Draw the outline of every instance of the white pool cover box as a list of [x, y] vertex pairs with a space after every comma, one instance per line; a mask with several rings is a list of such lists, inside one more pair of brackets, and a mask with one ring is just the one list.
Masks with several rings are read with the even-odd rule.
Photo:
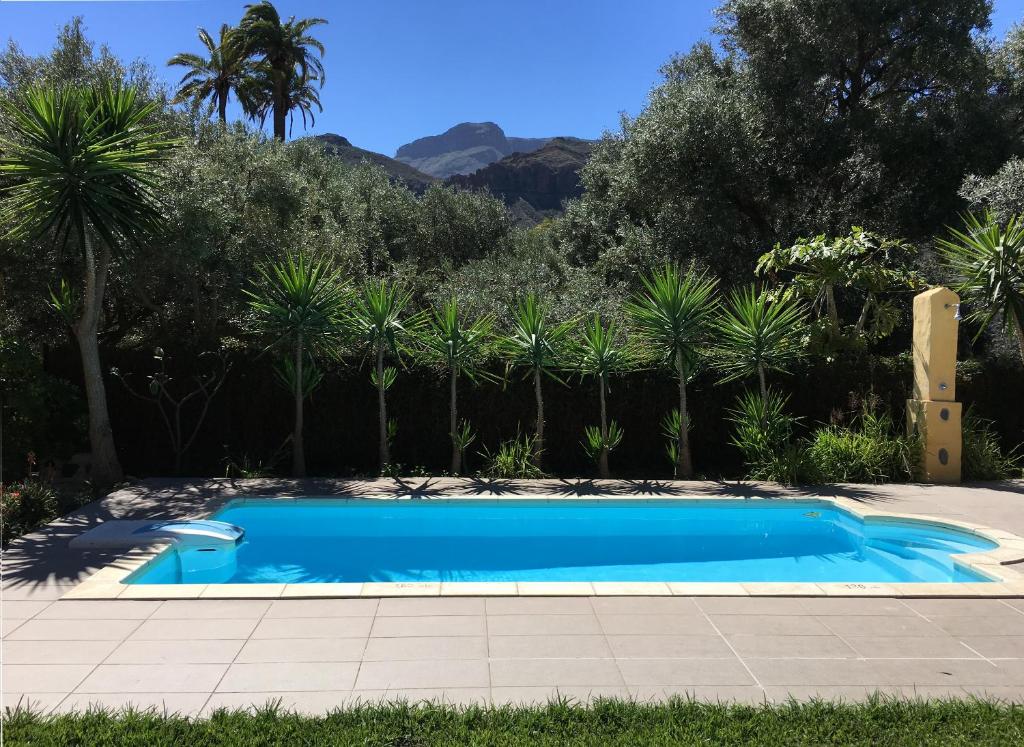
[[110, 520], [72, 539], [68, 546], [79, 550], [100, 549], [118, 549], [161, 544], [172, 544], [182, 547], [215, 547], [234, 546], [240, 543], [244, 536], [244, 529], [226, 522], [210, 520]]

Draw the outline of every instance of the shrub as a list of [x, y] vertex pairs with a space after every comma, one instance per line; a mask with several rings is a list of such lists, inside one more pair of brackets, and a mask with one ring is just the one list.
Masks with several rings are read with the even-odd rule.
[[900, 435], [896, 432], [892, 418], [887, 413], [877, 414], [864, 410], [855, 427], [825, 426], [813, 434], [806, 447], [808, 467], [805, 479], [818, 482], [899, 482], [913, 479], [918, 461], [919, 445], [916, 437]]
[[3, 488], [0, 503], [0, 521], [2, 521], [2, 534], [0, 542], [4, 546], [17, 537], [32, 531], [41, 525], [56, 518], [61, 515], [61, 506], [56, 494], [50, 486], [40, 481], [27, 479], [21, 482], [12, 484]]
[[972, 407], [964, 413], [962, 424], [963, 445], [962, 450], [962, 475], [964, 480], [999, 480], [1024, 476], [1024, 456], [1013, 451], [1004, 455], [1001, 446], [998, 434], [994, 431], [992, 422], [977, 415]]
[[793, 429], [798, 419], [784, 412], [788, 397], [773, 389], [768, 389], [765, 397], [758, 391], [745, 391], [737, 400], [737, 408], [728, 412], [735, 427], [731, 443], [739, 449], [743, 456], [748, 478], [792, 484], [800, 482], [805, 472], [803, 450], [800, 445], [792, 441]]
[[530, 435], [520, 435], [502, 443], [494, 453], [485, 448], [480, 454], [486, 464], [482, 474], [487, 477], [501, 479], [526, 479], [543, 477], [544, 473], [536, 464], [534, 457], [536, 436]]

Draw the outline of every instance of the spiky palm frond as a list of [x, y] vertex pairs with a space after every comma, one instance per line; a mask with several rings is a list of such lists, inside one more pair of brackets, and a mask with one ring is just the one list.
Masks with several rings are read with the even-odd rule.
[[528, 294], [520, 303], [513, 315], [510, 332], [499, 339], [498, 346], [501, 353], [513, 367], [524, 368], [529, 376], [534, 370], [561, 382], [557, 372], [566, 366], [566, 344], [574, 325], [573, 321], [554, 323], [549, 322], [546, 307], [535, 294]]
[[635, 349], [623, 341], [618, 325], [613, 321], [604, 323], [599, 314], [594, 314], [586, 323], [579, 338], [574, 345], [575, 369], [583, 376], [590, 376], [607, 380], [612, 374], [628, 370], [634, 366], [637, 357]]
[[208, 55], [204, 56], [192, 53], [180, 53], [169, 59], [167, 65], [187, 68], [179, 83], [172, 103], [191, 102], [196, 109], [209, 99], [211, 109], [217, 109], [223, 121], [226, 117], [224, 112], [233, 90], [242, 99], [240, 90], [246, 86], [254, 72], [243, 38], [238, 29], [222, 23], [217, 43], [205, 28], [198, 28], [198, 36]]
[[429, 361], [441, 363], [448, 369], [454, 369], [474, 380], [480, 377], [491, 378], [481, 367], [486, 359], [493, 332], [493, 316], [489, 315], [469, 320], [460, 316], [457, 299], [453, 297], [432, 312], [417, 339], [423, 347], [424, 357]]
[[718, 365], [725, 375], [723, 381], [735, 380], [754, 375], [761, 371], [773, 370], [785, 372], [791, 364], [803, 355], [803, 336], [805, 328], [805, 307], [797, 299], [787, 295], [775, 297], [766, 291], [749, 286], [735, 290], [729, 295], [728, 302], [716, 324]]
[[382, 348], [397, 356], [407, 349], [409, 342], [415, 338], [425, 321], [425, 314], [419, 313], [405, 317], [405, 312], [412, 300], [412, 291], [397, 284], [391, 284], [382, 279], [375, 283], [366, 283], [355, 297], [347, 315], [347, 323], [354, 336], [374, 352]]

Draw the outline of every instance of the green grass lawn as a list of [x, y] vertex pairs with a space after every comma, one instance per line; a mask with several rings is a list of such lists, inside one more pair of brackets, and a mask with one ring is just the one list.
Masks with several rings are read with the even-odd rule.
[[660, 705], [601, 700], [588, 707], [562, 702], [541, 707], [459, 708], [429, 705], [366, 705], [319, 717], [301, 716], [270, 707], [257, 712], [220, 712], [205, 720], [146, 713], [92, 713], [46, 717], [20, 711], [7, 713], [4, 731], [5, 745], [138, 745], [144, 747], [214, 745], [394, 745], [661, 745], [684, 744], [731, 745], [932, 745], [943, 744], [987, 745], [1024, 743], [1024, 706], [982, 701], [912, 701], [877, 698], [862, 704], [807, 703], [766, 706], [717, 705], [678, 700]]

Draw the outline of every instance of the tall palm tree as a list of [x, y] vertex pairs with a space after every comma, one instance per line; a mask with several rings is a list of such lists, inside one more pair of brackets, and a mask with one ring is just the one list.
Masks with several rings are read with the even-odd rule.
[[708, 329], [717, 306], [714, 296], [717, 280], [691, 270], [684, 275], [677, 267], [668, 264], [661, 271], [642, 278], [644, 290], [627, 303], [626, 310], [633, 321], [639, 337], [657, 352], [673, 370], [678, 380], [679, 401], [678, 422], [673, 418], [672, 425], [677, 426], [675, 458], [675, 472], [677, 477], [688, 479], [693, 476], [692, 460], [688, 436], [687, 381], [694, 371], [700, 346], [706, 342]]
[[938, 240], [940, 252], [946, 264], [959, 278], [957, 289], [974, 307], [968, 317], [980, 323], [979, 336], [997, 315], [1001, 315], [1003, 325], [1009, 325], [1015, 333], [1024, 362], [1024, 216], [1013, 216], [1002, 227], [992, 214], [987, 212], [981, 217], [971, 214], [965, 216], [965, 231], [950, 229], [951, 238]]
[[207, 99], [216, 107], [220, 123], [225, 126], [227, 120], [226, 109], [232, 90], [242, 99], [242, 91], [252, 72], [248, 53], [243, 43], [244, 39], [237, 29], [224, 23], [220, 29], [219, 42], [215, 43], [208, 31], [200, 26], [198, 30], [198, 37], [208, 53], [208, 57], [192, 53], [179, 53], [168, 60], [168, 65], [186, 67], [187, 71], [179, 82], [173, 103], [192, 102], [198, 108]]
[[143, 240], [161, 232], [164, 223], [156, 201], [160, 183], [154, 171], [175, 144], [151, 122], [157, 104], [140, 102], [134, 88], [102, 88], [31, 89], [18, 101], [3, 101], [0, 106], [15, 136], [12, 140], [0, 142], [0, 173], [7, 182], [0, 212], [0, 221], [10, 238], [25, 238], [53, 233], [63, 244], [72, 239], [82, 253], [81, 292], [55, 295], [55, 301], [65, 300], [60, 310], [70, 325], [80, 349], [88, 407], [93, 480], [99, 484], [115, 483], [122, 475], [109, 418], [98, 341], [105, 289], [115, 254], [127, 254]]
[[806, 326], [806, 309], [799, 301], [789, 294], [774, 298], [768, 291], [749, 286], [733, 291], [729, 296], [727, 305], [716, 323], [718, 364], [725, 374], [723, 381], [731, 381], [754, 375], [758, 377], [761, 396], [767, 402], [766, 370], [786, 371], [791, 364], [803, 355], [803, 337]]
[[540, 468], [543, 460], [545, 423], [542, 381], [546, 377], [562, 382], [557, 373], [564, 361], [564, 347], [575, 322], [549, 323], [547, 309], [535, 294], [530, 293], [522, 300], [513, 314], [511, 330], [498, 341], [499, 348], [511, 367], [522, 368], [533, 381], [536, 406], [535, 436], [533, 440], [535, 465]]
[[260, 57], [268, 72], [274, 136], [283, 141], [286, 137], [286, 123], [289, 110], [289, 94], [296, 89], [296, 80], [300, 81], [300, 87], [315, 80], [321, 87], [325, 81], [325, 74], [321, 59], [325, 51], [323, 44], [308, 33], [313, 27], [328, 23], [324, 18], [309, 18], [296, 20], [294, 16], [283, 22], [276, 8], [267, 0], [248, 5], [240, 25], [247, 53]]
[[[291, 135], [296, 111], [301, 115], [303, 128], [315, 124], [314, 106], [319, 113], [323, 111], [315, 78], [304, 78], [296, 74], [290, 78], [286, 95], [287, 127], [289, 136]], [[261, 127], [265, 124], [267, 117], [273, 115], [272, 76], [262, 64], [254, 67], [254, 73], [239, 92], [247, 113], [254, 120], [258, 119]]]
[[613, 420], [609, 425], [606, 400], [609, 389], [609, 380], [612, 375], [626, 370], [631, 367], [634, 357], [633, 350], [621, 341], [618, 326], [612, 321], [604, 325], [599, 314], [594, 314], [584, 327], [576, 349], [576, 365], [581, 375], [596, 378], [599, 388], [600, 420], [599, 429], [588, 429], [587, 438], [589, 449], [596, 454], [601, 479], [610, 477], [608, 453], [618, 445], [622, 437], [622, 432]]
[[404, 314], [412, 299], [412, 291], [382, 280], [376, 283], [367, 283], [356, 296], [348, 315], [348, 324], [352, 332], [365, 343], [369, 355], [373, 357], [375, 365], [372, 380], [378, 392], [379, 462], [381, 471], [391, 462], [386, 399], [386, 391], [393, 380], [394, 369], [390, 378], [385, 368], [385, 358], [389, 353], [400, 360], [402, 353], [407, 350], [409, 340], [415, 338], [421, 327], [424, 319], [422, 313], [403, 318]]
[[445, 366], [449, 379], [449, 415], [452, 446], [451, 470], [453, 475], [458, 475], [462, 470], [462, 454], [464, 445], [459, 442], [459, 428], [457, 395], [458, 378], [462, 375], [474, 381], [484, 378], [493, 378], [480, 367], [484, 361], [493, 326], [493, 317], [487, 316], [468, 321], [460, 316], [457, 299], [453, 296], [439, 308], [435, 309], [420, 337], [427, 358], [439, 362]]
[[260, 329], [271, 337], [270, 346], [285, 348], [288, 353], [280, 370], [282, 379], [290, 388], [294, 397], [293, 476], [304, 477], [306, 473], [303, 436], [304, 402], [320, 379], [316, 366], [317, 357], [330, 349], [342, 327], [343, 315], [348, 298], [339, 270], [332, 270], [325, 261], [310, 261], [301, 255], [290, 255], [282, 261], [269, 263], [259, 268], [260, 280], [253, 290], [244, 290], [256, 315]]

